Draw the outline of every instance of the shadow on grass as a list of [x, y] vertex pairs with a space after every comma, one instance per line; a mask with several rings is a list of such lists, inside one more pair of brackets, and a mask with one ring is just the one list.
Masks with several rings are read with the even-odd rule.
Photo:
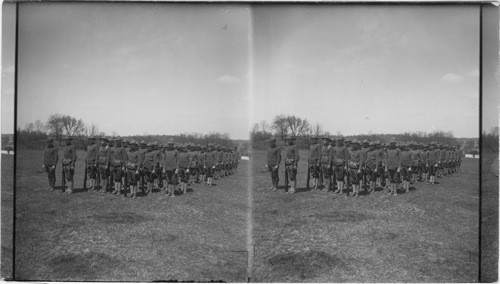
[[48, 263], [54, 274], [54, 279], [64, 279], [76, 281], [83, 280], [92, 280], [97, 279], [112, 270], [120, 266], [121, 262], [116, 258], [100, 252], [87, 252], [83, 253], [69, 253], [53, 257]]
[[269, 259], [268, 262], [272, 266], [274, 271], [280, 275], [279, 279], [284, 279], [290, 277], [293, 279], [298, 279], [302, 280], [314, 278], [335, 268], [344, 270], [348, 269], [346, 265], [338, 256], [326, 253], [322, 251], [310, 250], [310, 251], [291, 253], [279, 254]]

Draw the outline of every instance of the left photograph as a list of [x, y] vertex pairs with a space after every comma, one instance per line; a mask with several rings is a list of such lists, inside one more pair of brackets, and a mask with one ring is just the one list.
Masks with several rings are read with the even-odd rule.
[[2, 156], [2, 277], [18, 280], [59, 281], [214, 281], [247, 282], [247, 240], [249, 201], [248, 146], [249, 120], [251, 13], [249, 5], [196, 4], [52, 3], [8, 3], [3, 5], [2, 106], [2, 144], [13, 144], [8, 154]]

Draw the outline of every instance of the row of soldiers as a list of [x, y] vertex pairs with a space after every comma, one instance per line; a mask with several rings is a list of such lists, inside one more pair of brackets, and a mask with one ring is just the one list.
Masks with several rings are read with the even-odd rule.
[[[90, 180], [91, 189], [106, 193], [110, 189], [111, 194], [135, 198], [140, 188], [146, 193], [153, 193], [153, 189], [163, 189], [168, 196], [175, 196], [175, 191], [179, 185], [182, 192], [186, 194], [188, 185], [202, 182], [207, 186], [213, 186], [213, 180], [236, 173], [241, 156], [236, 147], [224, 147], [220, 145], [209, 144], [205, 146], [190, 143], [184, 144], [177, 144], [170, 140], [165, 146], [155, 142], [150, 143], [123, 140], [119, 137], [113, 139], [90, 137], [85, 158], [85, 169], [84, 188], [87, 184], [87, 176]], [[74, 183], [75, 164], [77, 160], [76, 150], [71, 137], [64, 137], [65, 145], [63, 149], [62, 165], [63, 191], [68, 194], [73, 193]], [[53, 144], [53, 139], [47, 139], [43, 167], [47, 173], [50, 191], [54, 190], [56, 181], [55, 171], [58, 161], [58, 150]], [[65, 182], [68, 182], [68, 189], [65, 191]]]
[[[351, 196], [358, 197], [361, 187], [365, 188], [369, 193], [374, 192], [376, 187], [388, 188], [388, 194], [397, 195], [398, 186], [401, 182], [403, 189], [408, 193], [411, 183], [424, 182], [435, 184], [436, 178], [458, 172], [462, 161], [463, 153], [458, 146], [445, 145], [434, 142], [428, 144], [412, 142], [403, 142], [399, 143], [393, 140], [388, 143], [352, 140], [342, 138], [316, 137], [311, 138], [310, 154], [308, 160], [308, 168], [307, 183], [309, 187], [309, 178], [312, 177], [313, 188], [327, 192], [331, 190], [335, 193], [341, 194], [352, 188]], [[291, 182], [289, 193], [294, 193], [297, 187], [297, 170], [300, 157], [298, 148], [294, 141], [295, 137], [286, 137], [285, 160], [285, 183]], [[272, 186], [268, 189], [276, 190], [279, 182], [279, 166], [281, 162], [281, 148], [276, 146], [276, 139], [271, 139], [267, 157], [267, 168], [271, 174]], [[323, 140], [323, 145], [318, 141]]]

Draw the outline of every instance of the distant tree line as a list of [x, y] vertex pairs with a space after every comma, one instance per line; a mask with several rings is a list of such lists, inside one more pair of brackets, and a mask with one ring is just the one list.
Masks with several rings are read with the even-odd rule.
[[329, 131], [325, 131], [321, 124], [317, 123], [313, 125], [307, 120], [293, 115], [287, 115], [281, 114], [276, 116], [270, 124], [265, 121], [259, 123], [255, 123], [250, 133], [250, 137], [252, 149], [266, 149], [268, 146], [267, 140], [273, 138], [277, 139], [278, 145], [284, 145], [284, 138], [289, 135], [296, 138], [296, 144], [302, 149], [308, 149], [310, 144], [310, 136], [345, 137], [343, 138], [374, 141], [378, 140], [384, 143], [388, 142], [393, 139], [403, 142], [408, 142], [412, 141], [422, 143], [429, 143], [433, 141], [440, 143], [456, 146], [461, 146], [465, 149], [472, 149], [477, 140], [472, 138], [468, 139], [455, 138], [452, 131], [446, 131], [437, 130], [431, 133], [423, 132], [407, 132], [399, 134], [377, 134], [373, 133], [343, 136], [341, 131], [337, 131], [333, 136]]
[[[16, 132], [17, 136], [17, 147], [31, 149], [43, 149], [45, 146], [44, 140], [50, 137], [55, 140], [55, 145], [63, 145], [63, 136], [70, 136], [74, 138], [73, 143], [77, 149], [86, 150], [87, 138], [91, 136], [106, 136], [105, 132], [100, 131], [98, 126], [94, 122], [87, 124], [82, 119], [78, 119], [69, 115], [54, 114], [49, 117], [45, 123], [39, 120], [31, 123], [27, 123], [22, 129], [18, 128]], [[129, 136], [120, 136], [124, 139], [133, 139], [139, 142], [143, 140], [148, 143], [156, 141], [165, 145], [171, 138], [177, 143], [196, 143], [204, 145], [211, 143], [219, 144], [222, 146], [231, 147], [238, 146], [246, 149], [249, 145], [235, 145], [231, 139], [228, 133], [211, 132], [204, 135], [200, 133], [187, 133], [175, 135], [154, 135], [148, 134]], [[119, 135], [114, 131], [109, 137], [115, 137]]]
[[497, 126], [492, 128], [491, 128], [489, 132], [483, 131], [482, 136], [482, 147], [483, 151], [490, 151], [498, 152], [499, 148], [499, 127]]

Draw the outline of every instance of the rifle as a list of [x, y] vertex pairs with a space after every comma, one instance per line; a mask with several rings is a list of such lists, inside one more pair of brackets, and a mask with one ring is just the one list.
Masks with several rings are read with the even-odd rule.
[[87, 161], [85, 161], [84, 178], [84, 183], [83, 187], [85, 191], [87, 188], [87, 184], [88, 166]]
[[65, 175], [64, 166], [60, 167], [62, 168], [62, 184], [61, 186], [64, 193], [65, 187]]
[[288, 173], [286, 165], [286, 163], [284, 169], [285, 167], [285, 190], [288, 189], [288, 181], [289, 183], [288, 178]]
[[306, 188], [309, 189], [310, 189], [310, 185], [309, 187], [310, 181], [310, 174], [311, 176], [310, 169], [310, 163], [308, 158], [307, 171], [307, 175]]

